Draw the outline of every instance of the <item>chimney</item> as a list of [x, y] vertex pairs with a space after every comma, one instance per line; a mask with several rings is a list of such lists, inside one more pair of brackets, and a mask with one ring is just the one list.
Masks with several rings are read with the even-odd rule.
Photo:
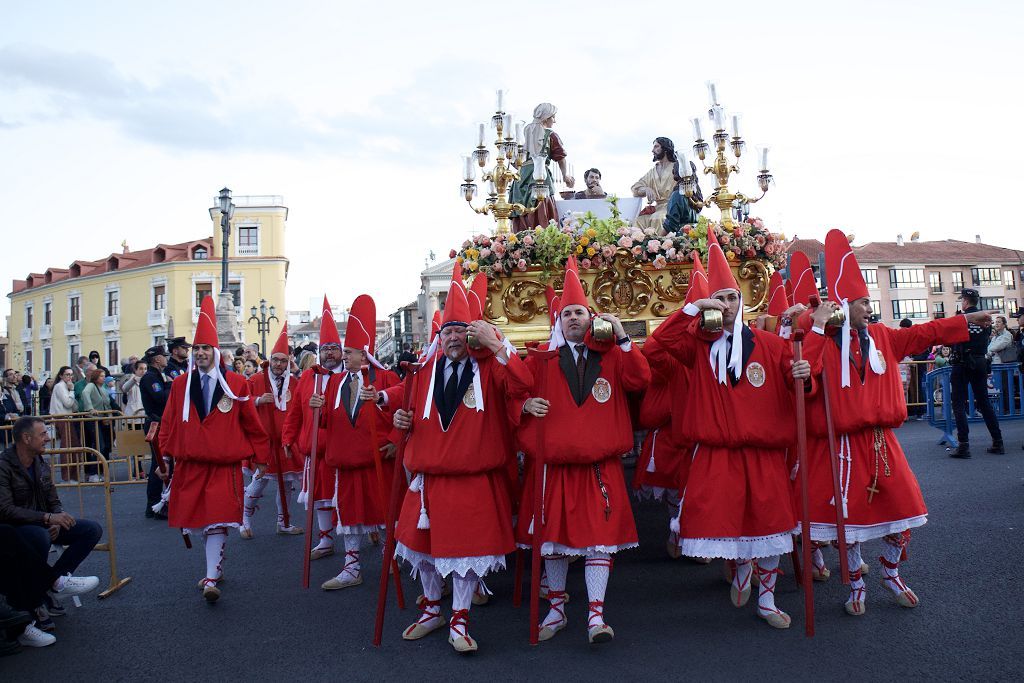
[[981, 244], [981, 239], [980, 234], [976, 234], [975, 236], [975, 240], [977, 244]]
[[904, 234], [900, 233], [897, 236], [896, 244], [900, 247], [904, 246], [904, 240], [903, 235]]

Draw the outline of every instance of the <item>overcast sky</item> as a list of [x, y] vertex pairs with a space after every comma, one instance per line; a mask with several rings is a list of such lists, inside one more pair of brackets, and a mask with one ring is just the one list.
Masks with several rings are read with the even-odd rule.
[[[324, 291], [342, 307], [363, 291], [376, 297], [379, 317], [416, 297], [423, 263], [432, 249], [440, 260], [469, 234], [491, 229], [491, 220], [471, 214], [458, 195], [459, 158], [475, 145], [474, 128], [494, 110], [494, 89], [509, 89], [507, 109], [526, 121], [537, 102], [556, 104], [559, 131], [578, 176], [590, 165], [603, 170], [605, 190], [621, 194], [650, 167], [650, 145], [656, 135], [692, 145], [690, 118], [707, 111], [706, 79], [715, 80], [727, 112], [741, 112], [749, 146], [769, 144], [776, 184], [754, 212], [788, 236], [821, 237], [834, 226], [855, 234], [857, 243], [920, 231], [923, 239], [962, 238], [1022, 249], [1018, 197], [1024, 184], [1022, 4], [984, 0], [833, 3], [795, 2], [668, 3], [663, 1], [565, 3], [395, 2], [5, 2], [0, 23], [0, 195], [4, 225], [0, 281], [8, 293], [11, 279], [119, 251], [123, 239], [134, 249], [208, 236], [213, 231], [207, 213], [213, 196], [225, 184], [237, 194], [281, 194], [289, 208], [287, 308], [303, 309]], [[746, 172], [736, 187], [751, 192], [757, 184]]]

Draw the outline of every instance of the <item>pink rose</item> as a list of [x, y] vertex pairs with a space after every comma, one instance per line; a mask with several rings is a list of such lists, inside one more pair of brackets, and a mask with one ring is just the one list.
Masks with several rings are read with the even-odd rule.
[[661, 248], [661, 244], [657, 239], [652, 239], [647, 242], [646, 248], [648, 252], [653, 253], [657, 253]]
[[764, 229], [764, 224], [761, 218], [753, 218], [748, 222], [755, 228], [760, 229]]
[[496, 262], [493, 266], [493, 270], [495, 273], [499, 273], [503, 272], [503, 267], [500, 261]]
[[530, 235], [525, 235], [522, 241], [524, 245], [529, 246], [530, 246], [534, 244], [534, 240], [532, 236]]
[[584, 269], [590, 269], [592, 266], [592, 262], [589, 258], [585, 258], [581, 261], [580, 266]]
[[610, 245], [605, 245], [602, 249], [602, 254], [604, 258], [610, 259], [614, 256], [615, 252], [615, 247]]
[[665, 239], [661, 244], [661, 246], [663, 250], [667, 251], [672, 248], [673, 244], [673, 243], [671, 239]]
[[494, 253], [499, 257], [503, 256], [506, 252], [506, 248], [505, 245], [499, 242], [500, 243], [495, 243], [494, 248]]
[[480, 252], [480, 256], [479, 254], [480, 259], [484, 259], [488, 258], [491, 254], [491, 250], [487, 248], [483, 248]]
[[625, 248], [630, 248], [633, 244], [633, 240], [628, 236], [623, 236], [617, 242], [618, 246]]
[[664, 256], [659, 255], [653, 260], [652, 264], [655, 268], [660, 269], [667, 267], [667, 262]]
[[637, 228], [633, 228], [630, 235], [633, 241], [642, 241], [644, 237], [644, 232]]
[[630, 250], [633, 255], [639, 257], [643, 252], [642, 247], [638, 245], [639, 246], [635, 246]]
[[772, 255], [776, 252], [775, 251], [776, 248], [774, 244], [767, 244], [765, 247], [765, 253], [768, 255]]
[[519, 259], [517, 266], [518, 270], [523, 271], [527, 270], [527, 263], [525, 259]]
[[674, 258], [676, 256], [677, 250], [673, 247], [666, 250], [666, 257], [670, 259]]

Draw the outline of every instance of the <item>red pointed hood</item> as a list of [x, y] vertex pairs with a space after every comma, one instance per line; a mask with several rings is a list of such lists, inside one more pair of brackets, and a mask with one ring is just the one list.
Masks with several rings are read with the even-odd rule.
[[467, 293], [470, 309], [474, 316], [474, 320], [483, 320], [486, 306], [488, 281], [486, 276], [483, 272], [478, 272], [473, 281]]
[[374, 351], [376, 326], [376, 316], [375, 301], [368, 295], [362, 294], [357, 296], [352, 305], [346, 327], [345, 347], [367, 351], [372, 355]]
[[708, 276], [701, 262], [698, 254], [694, 252], [693, 261], [693, 267], [691, 272], [689, 285], [684, 302], [684, 306], [699, 299], [708, 298], [709, 294], [708, 289]]
[[545, 297], [549, 315], [549, 324], [553, 326], [559, 313], [560, 299], [551, 285], [547, 285], [545, 289]]
[[453, 271], [450, 287], [446, 299], [441, 328], [453, 324], [461, 324], [466, 325], [474, 320], [468, 299], [466, 289], [463, 281], [461, 264], [456, 262]]
[[325, 294], [323, 301], [319, 339], [319, 344], [322, 345], [330, 343], [341, 345], [341, 341], [329, 302]]
[[288, 340], [287, 320], [283, 325], [280, 333], [271, 351], [271, 355], [278, 353], [289, 355], [290, 351]]
[[590, 308], [583, 290], [579, 276], [575, 256], [570, 256], [565, 265], [565, 269], [563, 289], [560, 299], [560, 306], [562, 308], [574, 305], [578, 305], [586, 308]]
[[779, 316], [789, 308], [785, 288], [785, 284], [779, 271], [775, 271], [771, 276], [768, 286], [768, 299], [767, 314], [773, 316]]
[[845, 301], [852, 301], [869, 296], [866, 284], [856, 258], [846, 236], [842, 231], [834, 229], [827, 233], [825, 243], [825, 264], [828, 292], [831, 299], [838, 302]]
[[434, 337], [439, 333], [441, 325], [442, 316], [440, 310], [435, 310], [432, 318], [430, 340], [433, 341]]
[[721, 291], [730, 289], [740, 293], [740, 289], [734, 277], [724, 252], [718, 241], [713, 229], [709, 225], [707, 244], [708, 242], [708, 292], [711, 297]]
[[789, 277], [792, 283], [793, 303], [798, 304], [808, 305], [812, 297], [818, 295], [817, 287], [814, 274], [809, 260], [806, 254], [796, 250], [790, 258]]
[[193, 345], [207, 345], [219, 348], [217, 325], [216, 324], [216, 307], [212, 296], [206, 295], [201, 302], [199, 317], [198, 317]]

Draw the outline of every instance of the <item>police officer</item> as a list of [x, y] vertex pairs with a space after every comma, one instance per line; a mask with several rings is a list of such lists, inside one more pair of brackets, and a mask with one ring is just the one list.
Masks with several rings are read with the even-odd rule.
[[[990, 326], [969, 323], [969, 341], [952, 345], [951, 366], [951, 392], [952, 408], [957, 429], [958, 449], [950, 456], [957, 458], [970, 458], [968, 417], [967, 410], [968, 386], [972, 389], [976, 409], [981, 413], [992, 439], [992, 446], [987, 449], [987, 453], [1000, 454], [1005, 453], [1000, 427], [989, 400], [987, 381], [990, 366], [986, 354], [991, 332]], [[979, 293], [976, 289], [966, 288], [961, 291], [959, 314], [978, 311]]]
[[[140, 383], [141, 398], [145, 414], [144, 430], [148, 431], [153, 423], [159, 423], [171, 388], [171, 380], [165, 373], [169, 363], [167, 350], [161, 344], [148, 348], [143, 358], [148, 364], [148, 369]], [[144, 515], [148, 518], [166, 519], [166, 512], [154, 513], [151, 507], [160, 501], [163, 485], [162, 481], [156, 473], [158, 462], [153, 445], [150, 443], [151, 455], [151, 465], [148, 477], [147, 490], [147, 504]]]
[[168, 350], [170, 354], [165, 372], [166, 375], [172, 380], [179, 375], [187, 372], [189, 352], [191, 346], [185, 339], [185, 337], [175, 337], [168, 340]]

